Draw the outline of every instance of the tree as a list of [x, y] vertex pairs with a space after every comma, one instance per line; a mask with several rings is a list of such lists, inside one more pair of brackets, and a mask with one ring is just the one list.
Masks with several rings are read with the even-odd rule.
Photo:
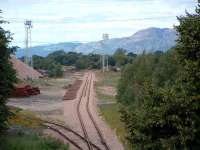
[[116, 65], [115, 58], [114, 60], [113, 56], [108, 56], [108, 61], [110, 66], [115, 66]]
[[[51, 77], [61, 77], [63, 74], [62, 64], [61, 66], [60, 63], [55, 60], [54, 59], [54, 58], [57, 59], [59, 57], [59, 53], [58, 55], [59, 52], [56, 52], [55, 55], [55, 58], [54, 55], [52, 54], [48, 55], [50, 56], [44, 57], [43, 57], [35, 55], [33, 57], [33, 63], [34, 63], [33, 65], [35, 69], [39, 69], [46, 70], [50, 78]], [[56, 57], [57, 55], [58, 57]]]
[[170, 51], [165, 53], [161, 55], [158, 55], [154, 53], [150, 54], [146, 54], [144, 53], [134, 58], [132, 64], [130, 64], [126, 65], [122, 71], [122, 73], [120, 81], [118, 85], [118, 98], [120, 102], [129, 105], [130, 103], [134, 103], [134, 101], [139, 99], [143, 94], [144, 89], [144, 85], [146, 81], [151, 81], [152, 84], [157, 87], [163, 87], [167, 84], [172, 85], [177, 76], [177, 72], [179, 68], [179, 64], [178, 66], [176, 59], [174, 57], [175, 53], [174, 50], [170, 50]]
[[135, 57], [136, 59], [137, 54], [132, 53], [134, 52], [129, 52], [127, 55], [127, 61], [128, 63], [132, 63], [134, 59]]
[[186, 16], [177, 17], [181, 25], [177, 26], [176, 25], [176, 29], [179, 34], [179, 38], [178, 38], [176, 47], [177, 55], [179, 62], [183, 67], [183, 72], [179, 79], [179, 84], [177, 89], [182, 91], [181, 96], [183, 97], [176, 97], [176, 101], [178, 101], [182, 108], [179, 113], [180, 127], [179, 131], [181, 135], [181, 142], [186, 148], [191, 149], [196, 149], [200, 147], [200, 115], [199, 117], [200, 109], [200, 0], [198, 0], [198, 5], [196, 8], [196, 13], [192, 14], [186, 13]]
[[113, 56], [118, 67], [119, 65], [119, 67], [126, 64], [127, 62], [126, 50], [125, 50], [121, 48], [117, 49]]
[[[8, 117], [9, 117], [11, 113], [9, 111], [7, 106], [6, 105], [6, 101], [7, 99], [10, 95], [13, 88], [13, 83], [17, 82], [16, 81], [16, 75], [15, 71], [12, 67], [12, 65], [10, 61], [10, 55], [14, 52], [15, 48], [13, 47], [9, 47], [9, 43], [12, 41], [11, 34], [9, 31], [6, 31], [0, 26], [0, 132], [4, 130], [7, 126]], [[0, 25], [4, 23], [6, 22], [1, 20], [0, 21]], [[1, 14], [1, 10], [0, 12]]]
[[[136, 65], [126, 70], [125, 75], [130, 78], [126, 80], [122, 77], [119, 88], [119, 94], [118, 98], [123, 105], [123, 109], [121, 111], [122, 115], [122, 119], [125, 123], [128, 133], [128, 139], [129, 141], [135, 149], [153, 150], [159, 150], [172, 149], [177, 150], [188, 149], [197, 150], [200, 146], [200, 94], [200, 0], [195, 14], [190, 14], [188, 13], [184, 16], [178, 17], [180, 24], [176, 29], [179, 35], [175, 49], [171, 52], [167, 54], [161, 54], [155, 53], [153, 61], [149, 61], [150, 58], [141, 59], [138, 63], [147, 65]], [[128, 105], [125, 105], [121, 102], [123, 99], [122, 93], [132, 102]], [[141, 87], [135, 95], [134, 90], [134, 85], [142, 82]], [[137, 70], [139, 70], [144, 74], [139, 74], [139, 79], [137, 76]], [[144, 78], [145, 72], [148, 72], [148, 78]], [[147, 70], [150, 68], [154, 69], [152, 73]], [[156, 79], [160, 82], [155, 82]], [[148, 63], [151, 65], [147, 67]], [[141, 93], [143, 94], [136, 94]]]
[[88, 66], [90, 69], [99, 69], [101, 66], [100, 59], [100, 55], [96, 54], [89, 54], [87, 55], [88, 59], [88, 63], [89, 61]]
[[49, 59], [53, 60], [58, 63], [61, 64], [63, 64], [65, 58], [66, 52], [65, 54], [64, 50], [59, 50], [54, 52], [53, 52], [49, 54], [46, 58]]
[[51, 63], [48, 70], [48, 73], [50, 77], [59, 77], [63, 76], [63, 70], [61, 65], [59, 64]]
[[186, 16], [177, 17], [181, 25], [177, 26], [176, 25], [176, 29], [179, 34], [179, 37], [177, 41], [177, 45], [176, 48], [178, 55], [179, 62], [181, 63], [185, 70], [185, 75], [184, 73], [183, 80], [187, 81], [187, 86], [191, 86], [192, 84], [191, 91], [189, 92], [196, 94], [200, 92], [200, 43], [200, 0], [197, 8], [196, 9], [196, 14], [189, 14], [188, 12]]
[[63, 63], [63, 65], [75, 65], [76, 63], [76, 62], [82, 54], [74, 52], [68, 52], [65, 57]]
[[80, 69], [79, 70], [83, 69], [87, 69], [89, 65], [88, 66], [89, 63], [87, 62], [89, 62], [87, 57], [86, 56], [82, 57], [84, 56], [81, 57], [77, 60], [75, 65], [76, 69]]

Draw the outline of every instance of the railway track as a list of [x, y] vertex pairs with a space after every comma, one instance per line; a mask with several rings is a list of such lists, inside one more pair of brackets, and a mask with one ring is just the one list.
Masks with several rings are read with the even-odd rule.
[[[63, 125], [53, 122], [47, 121], [42, 121], [44, 122], [43, 126], [47, 127], [51, 130], [52, 130], [57, 133], [63, 137], [67, 140], [77, 148], [81, 150], [82, 149], [79, 145], [79, 144], [70, 139], [72, 138], [70, 137], [69, 137], [65, 134], [63, 134], [60, 130], [60, 128], [68, 132], [71, 132], [73, 134], [85, 143], [87, 143], [87, 140], [85, 138], [75, 131]], [[102, 150], [99, 147], [90, 141], [89, 141], [92, 147], [98, 150]], [[53, 124], [53, 128], [52, 126]]]
[[[80, 144], [71, 139], [72, 138], [68, 136], [61, 131], [63, 130], [73, 133], [73, 134], [84, 142], [87, 146], [89, 150], [94, 150], [92, 149], [101, 150], [110, 150], [110, 149], [106, 141], [103, 136], [103, 134], [94, 118], [92, 113], [90, 109], [91, 95], [91, 90], [93, 82], [92, 83], [93, 75], [92, 73], [88, 73], [88, 74], [82, 88], [80, 96], [76, 109], [78, 117], [79, 123], [80, 121], [81, 128], [83, 132], [83, 136], [71, 129], [62, 125], [56, 123], [45, 121], [45, 126], [57, 133], [61, 136], [68, 141], [78, 149], [80, 150], [84, 150], [83, 149], [80, 145]], [[100, 140], [101, 141], [99, 141], [102, 145], [101, 149], [97, 144], [93, 143], [89, 136], [88, 132], [85, 125], [84, 119], [81, 114], [81, 102], [84, 100], [86, 100], [86, 105], [84, 106], [94, 128]], [[87, 99], [84, 99], [85, 98]], [[102, 148], [103, 147], [105, 148]]]
[[90, 97], [92, 85], [92, 79], [93, 75], [91, 73], [91, 79], [89, 84], [89, 88], [87, 98], [87, 102], [86, 106], [88, 114], [97, 132], [101, 140], [101, 142], [104, 146], [106, 150], [110, 150], [110, 148], [107, 143], [103, 136], [102, 132], [98, 126], [98, 125], [93, 116], [89, 106], [90, 100], [91, 95]]
[[88, 148], [89, 150], [93, 150], [93, 149], [89, 141], [90, 141], [87, 130], [86, 129], [82, 116], [80, 110], [81, 100], [82, 102], [83, 96], [87, 95], [86, 94], [87, 86], [88, 86], [88, 82], [89, 78], [87, 77], [85, 82], [84, 85], [83, 90], [82, 90], [80, 98], [76, 109], [77, 109], [78, 118], [80, 122], [82, 130], [84, 134], [85, 140], [86, 138]]
[[66, 140], [68, 141], [74, 146], [80, 150], [85, 150], [81, 147], [80, 147], [78, 143], [73, 140], [71, 140], [71, 138], [58, 129], [54, 127], [47, 125], [42, 125], [49, 128], [47, 129], [49, 129], [55, 132], [65, 139]]

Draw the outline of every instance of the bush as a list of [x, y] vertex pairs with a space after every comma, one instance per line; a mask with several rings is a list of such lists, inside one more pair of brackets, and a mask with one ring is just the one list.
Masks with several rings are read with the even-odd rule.
[[200, 97], [200, 24], [200, 1], [195, 14], [188, 14], [184, 17], [179, 17], [180, 26], [175, 27], [179, 34], [176, 47], [171, 56], [167, 54], [161, 55], [154, 54], [153, 56], [145, 55], [138, 57], [134, 63], [126, 67], [122, 74], [118, 89], [118, 96], [119, 102], [123, 104], [123, 108], [121, 109], [122, 119], [125, 123], [128, 133], [128, 137], [127, 137], [133, 148], [138, 149], [153, 150], [178, 149], [199, 149], [200, 145]]
[[68, 145], [65, 145], [61, 142], [57, 140], [53, 139], [49, 137], [50, 138], [45, 137], [41, 137], [40, 135], [33, 133], [29, 131], [28, 132], [28, 133], [21, 132], [13, 133], [8, 134], [3, 137], [0, 136], [0, 148], [3, 150], [58, 150], [56, 149], [63, 150], [67, 150], [69, 149]]
[[55, 62], [55, 60], [51, 59], [51, 58], [53, 54], [47, 57], [46, 58], [34, 55], [33, 57], [34, 67], [35, 69], [39, 69], [46, 70], [49, 76], [52, 77], [59, 77], [63, 76], [63, 72], [62, 65], [59, 65], [61, 64]]
[[[6, 101], [8, 97], [9, 97], [13, 88], [13, 85], [16, 81], [16, 75], [15, 71], [12, 67], [12, 65], [10, 61], [10, 55], [14, 52], [15, 48], [14, 47], [10, 47], [8, 46], [12, 38], [10, 32], [6, 31], [0, 26], [0, 128], [0, 132], [4, 130], [7, 126], [8, 117], [12, 114], [8, 111], [6, 104]], [[0, 25], [3, 23], [5, 23], [4, 21], [0, 20]], [[0, 12], [1, 14], [1, 10]]]

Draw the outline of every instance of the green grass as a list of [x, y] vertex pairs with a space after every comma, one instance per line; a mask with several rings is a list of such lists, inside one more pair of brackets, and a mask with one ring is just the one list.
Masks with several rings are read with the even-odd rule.
[[109, 71], [111, 72], [103, 72], [105, 73], [99, 72], [98, 71], [97, 76], [99, 80], [99, 82], [97, 82], [97, 86], [110, 86], [117, 87], [117, 84], [120, 77], [120, 73], [118, 72], [113, 72]]
[[123, 124], [120, 120], [120, 116], [119, 109], [117, 104], [110, 104], [108, 105], [101, 105], [100, 108], [101, 113], [105, 120], [107, 121], [111, 128], [115, 130], [118, 137], [124, 144], [125, 142], [125, 129]]
[[117, 87], [117, 84], [120, 77], [120, 73], [116, 72], [107, 72], [101, 73], [103, 72], [98, 72], [96, 73], [98, 80], [96, 83], [96, 90], [97, 96], [100, 101], [100, 102], [104, 103], [105, 102], [116, 102], [116, 100], [115, 96], [105, 94], [100, 88], [100, 87], [107, 86], [111, 86], [115, 88]]
[[41, 119], [37, 117], [31, 112], [23, 110], [19, 108], [13, 107], [9, 107], [11, 112], [14, 114], [13, 116], [9, 118], [8, 122], [11, 127], [14, 126], [21, 126], [29, 128], [40, 128], [42, 123]]
[[50, 138], [46, 138], [36, 134], [32, 133], [25, 134], [21, 133], [17, 133], [13, 134], [8, 134], [4, 136], [0, 137], [0, 149], [3, 150], [69, 150], [68, 145], [66, 145], [57, 140]]
[[116, 98], [112, 95], [108, 95], [101, 90], [101, 87], [104, 86], [111, 86], [115, 88], [117, 87], [118, 81], [120, 77], [120, 73], [116, 72], [109, 72], [101, 73], [103, 72], [98, 72], [97, 75], [98, 80], [96, 84], [96, 90], [97, 96], [99, 100], [101, 103], [108, 102], [116, 102], [115, 104], [111, 104], [101, 105], [99, 107], [100, 112], [105, 120], [116, 133], [119, 139], [123, 144], [126, 149], [129, 149], [127, 144], [125, 136], [126, 136], [126, 133], [124, 125], [121, 121], [120, 118], [120, 114], [119, 109]]
[[45, 129], [41, 126], [42, 122], [42, 121], [32, 113], [28, 111], [25, 111], [21, 109], [14, 107], [9, 107], [11, 112], [15, 114], [8, 121], [10, 128], [4, 135], [0, 135], [0, 150], [69, 150], [68, 145], [66, 145], [59, 141], [49, 137], [45, 137], [42, 133], [43, 129]]
[[97, 87], [96, 91], [98, 99], [99, 99], [101, 103], [108, 102], [116, 102], [116, 98], [115, 97], [111, 95], [107, 95], [102, 92], [102, 90], [101, 90]]

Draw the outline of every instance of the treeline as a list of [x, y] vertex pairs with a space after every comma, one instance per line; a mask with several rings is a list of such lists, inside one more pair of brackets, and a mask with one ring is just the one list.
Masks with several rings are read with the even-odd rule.
[[150, 82], [156, 87], [160, 87], [171, 86], [179, 75], [179, 71], [181, 67], [177, 62], [176, 59], [176, 54], [174, 50], [173, 49], [165, 53], [153, 53], [145, 54], [145, 52], [142, 53], [144, 54], [139, 55], [134, 59], [132, 63], [126, 65], [123, 69], [120, 81], [120, 83], [118, 86], [118, 97], [119, 101], [125, 105], [129, 105], [136, 101], [139, 103], [139, 99], [144, 95], [144, 87], [145, 83], [149, 83]]
[[52, 53], [47, 56], [46, 59], [50, 59], [55, 61], [55, 62], [65, 66], [73, 66], [77, 68], [75, 69], [96, 69], [100, 68], [100, 55], [96, 54], [91, 54], [85, 55], [81, 53], [71, 52], [69, 52], [67, 53], [62, 50], [60, 50]]
[[128, 133], [127, 138], [132, 149], [149, 150], [197, 150], [200, 146], [200, 76], [200, 6], [199, 4], [196, 10], [196, 14], [188, 14], [178, 18], [180, 25], [175, 27], [179, 35], [176, 47], [165, 53], [143, 54], [136, 57], [131, 64], [129, 64], [124, 67], [118, 87], [118, 93], [117, 97], [119, 102], [121, 105], [121, 118], [125, 125]]
[[[101, 55], [97, 54], [92, 54], [92, 53], [87, 55], [81, 54], [83, 53], [69, 52], [67, 53], [62, 50], [60, 50], [49, 54], [47, 57], [43, 57], [34, 55], [33, 58], [33, 65], [35, 69], [40, 70], [46, 70], [50, 77], [55, 77], [62, 76], [63, 72], [62, 70], [62, 66], [73, 66], [77, 69], [79, 70], [82, 69], [100, 69], [102, 64], [101, 59]], [[136, 57], [136, 54], [130, 53], [126, 53], [126, 50], [121, 49], [117, 49], [114, 55], [109, 55], [105, 57], [108, 58], [108, 62], [109, 66], [124, 66], [124, 65], [132, 62], [134, 57]]]
[[34, 68], [41, 71], [42, 73], [42, 70], [45, 71], [46, 74], [50, 77], [61, 77], [63, 74], [63, 70], [62, 65], [59, 65], [61, 64], [55, 62], [54, 60], [38, 56], [34, 55], [33, 58], [33, 64]]
[[35, 54], [33, 57], [33, 65], [35, 69], [40, 70], [46, 70], [50, 77], [55, 77], [62, 76], [63, 72], [63, 66], [73, 66], [77, 69], [79, 70], [82, 69], [96, 69], [100, 68], [100, 56], [95, 54], [84, 55], [80, 53], [70, 52], [67, 53], [62, 50], [61, 50], [50, 53], [47, 57], [36, 56]]

